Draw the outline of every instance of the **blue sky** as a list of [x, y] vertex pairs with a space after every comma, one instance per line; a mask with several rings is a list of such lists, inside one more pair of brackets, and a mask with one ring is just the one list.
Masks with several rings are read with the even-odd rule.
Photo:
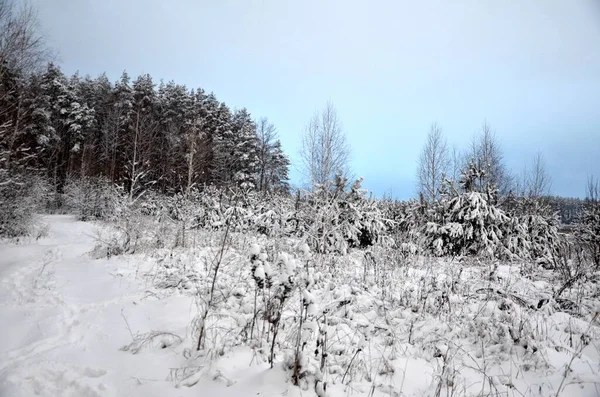
[[[544, 155], [553, 180], [552, 193], [567, 196], [584, 196], [587, 175], [600, 176], [600, 5], [596, 0], [399, 1], [295, 1], [273, 0], [239, 1], [145, 0], [34, 0], [48, 43], [59, 51], [59, 62], [66, 73], [80, 72], [94, 76], [105, 72], [113, 81], [126, 69], [132, 76], [149, 72], [157, 82], [162, 78], [213, 92], [232, 108], [246, 107], [256, 118], [267, 116], [278, 129], [285, 150], [295, 162], [302, 129], [312, 114], [329, 100], [335, 104], [352, 148], [352, 170], [366, 179], [363, 186], [379, 195], [391, 192], [399, 199], [414, 196], [416, 162], [431, 122], [439, 122], [450, 145], [464, 148], [486, 119], [502, 143], [507, 167], [518, 174], [539, 149]], [[293, 182], [299, 182], [300, 173], [292, 169]]]

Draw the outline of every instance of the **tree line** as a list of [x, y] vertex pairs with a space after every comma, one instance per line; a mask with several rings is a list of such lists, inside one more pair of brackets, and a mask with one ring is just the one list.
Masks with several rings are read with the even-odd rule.
[[281, 192], [289, 190], [288, 175], [289, 160], [284, 152], [275, 127], [265, 117], [255, 121], [246, 109], [231, 109], [214, 95], [200, 88], [191, 90], [172, 81], [157, 84], [148, 73], [132, 79], [125, 71], [117, 82], [111, 82], [105, 73], [96, 78], [78, 75], [67, 76], [51, 61], [52, 55], [38, 31], [35, 9], [30, 5], [22, 5], [10, 0], [0, 0], [0, 175], [4, 184], [11, 184], [35, 172], [48, 178], [60, 194], [68, 178], [101, 177], [122, 185], [131, 197], [151, 186], [164, 193], [188, 190], [193, 186], [208, 185]]
[[26, 74], [3, 63], [0, 79], [2, 145], [8, 155], [2, 167], [10, 174], [20, 169], [43, 169], [60, 190], [68, 177], [102, 176], [116, 183], [123, 183], [131, 196], [150, 185], [162, 192], [181, 191], [197, 185], [236, 186], [264, 191], [288, 191], [288, 159], [284, 153], [275, 128], [266, 118], [255, 121], [246, 109], [232, 110], [212, 93], [207, 93], [202, 89], [191, 90], [173, 82], [156, 84], [148, 73], [132, 80], [125, 71], [117, 82], [113, 83], [104, 74], [96, 78], [65, 75], [56, 64], [49, 63], [43, 72]]

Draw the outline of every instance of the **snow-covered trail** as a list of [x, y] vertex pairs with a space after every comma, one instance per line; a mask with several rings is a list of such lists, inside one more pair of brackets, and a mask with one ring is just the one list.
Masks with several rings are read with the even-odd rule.
[[152, 264], [141, 256], [92, 259], [89, 254], [95, 244], [96, 228], [93, 224], [75, 221], [71, 216], [54, 215], [43, 218], [50, 228], [47, 236], [36, 241], [18, 244], [0, 244], [0, 397], [59, 396], [179, 396], [218, 395], [222, 397], [248, 395], [296, 395], [286, 383], [284, 374], [279, 370], [269, 371], [265, 365], [248, 366], [253, 359], [246, 350], [225, 356], [211, 372], [223, 381], [213, 381], [211, 374], [192, 387], [177, 388], [168, 378], [170, 369], [181, 367], [186, 361], [181, 353], [184, 347], [150, 348], [136, 354], [119, 350], [132, 342], [132, 334], [154, 331], [169, 331], [184, 337], [197, 310], [191, 297], [175, 293], [159, 299], [148, 291], [151, 287], [142, 275]]
[[[70, 216], [49, 216], [44, 219], [50, 226], [48, 236], [30, 244], [0, 245], [0, 396], [86, 396], [131, 395], [130, 387], [138, 388], [144, 381], [135, 378], [141, 374], [164, 381], [164, 368], [159, 364], [157, 373], [153, 374], [156, 365], [142, 365], [144, 360], [120, 351], [120, 347], [132, 341], [124, 318], [128, 318], [132, 331], [147, 332], [148, 326], [173, 325], [161, 320], [169, 317], [170, 321], [182, 314], [182, 325], [189, 320], [189, 305], [183, 305], [182, 313], [177, 313], [171, 300], [168, 308], [159, 300], [141, 302], [145, 295], [143, 282], [133, 276], [137, 265], [119, 258], [92, 260], [87, 253], [94, 247], [95, 225], [76, 221]], [[157, 395], [164, 395], [164, 390], [153, 388]], [[155, 395], [151, 390], [144, 390], [145, 395]]]

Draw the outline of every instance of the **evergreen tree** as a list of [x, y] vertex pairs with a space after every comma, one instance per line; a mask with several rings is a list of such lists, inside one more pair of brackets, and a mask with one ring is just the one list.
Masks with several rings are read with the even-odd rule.
[[120, 79], [116, 84], [112, 93], [112, 99], [108, 102], [112, 105], [107, 108], [106, 119], [102, 126], [103, 134], [103, 157], [107, 164], [107, 175], [112, 182], [120, 180], [122, 175], [125, 161], [125, 150], [123, 149], [126, 144], [129, 121], [133, 111], [133, 91], [130, 84], [130, 76], [124, 71]]
[[197, 183], [205, 186], [217, 184], [218, 176], [220, 170], [217, 164], [216, 145], [222, 135], [230, 128], [231, 118], [231, 114], [229, 109], [225, 104], [218, 101], [213, 93], [206, 95], [203, 90], [198, 89], [195, 94], [195, 104], [201, 128], [201, 135], [196, 155], [198, 171], [197, 174]]
[[463, 192], [455, 192], [450, 189], [444, 189], [440, 199], [427, 209], [427, 221], [424, 230], [425, 245], [436, 255], [473, 255], [482, 254], [487, 256], [506, 255], [504, 247], [504, 240], [509, 219], [505, 213], [491, 203], [489, 199], [495, 196], [493, 185], [484, 185], [485, 193], [479, 191], [478, 181], [485, 176], [485, 172], [475, 162], [471, 162], [463, 174], [460, 182]]
[[30, 107], [32, 118], [29, 127], [36, 136], [39, 143], [47, 148], [49, 153], [47, 159], [52, 163], [51, 176], [55, 181], [58, 191], [61, 191], [68, 174], [72, 171], [76, 155], [80, 152], [87, 130], [94, 122], [93, 111], [85, 104], [80, 103], [73, 86], [65, 77], [58, 67], [51, 63], [41, 77], [40, 93], [30, 101]]
[[87, 172], [91, 175], [99, 175], [106, 174], [107, 166], [109, 162], [104, 149], [105, 134], [113, 106], [112, 100], [113, 88], [112, 84], [104, 73], [97, 78], [92, 80], [84, 80], [84, 85], [82, 94], [87, 105], [94, 109], [94, 113], [95, 123], [90, 134], [92, 137], [89, 142], [91, 152], [88, 158]]
[[232, 127], [225, 139], [222, 146], [229, 155], [224, 164], [226, 168], [222, 170], [226, 176], [225, 178], [226, 184], [232, 183], [244, 189], [251, 189], [256, 188], [256, 172], [258, 165], [258, 141], [256, 135], [256, 125], [245, 108], [235, 112], [232, 121]]
[[158, 123], [156, 118], [157, 98], [152, 78], [147, 74], [138, 77], [133, 84], [133, 105], [131, 117], [129, 121], [129, 130], [127, 142], [127, 161], [125, 167], [125, 181], [130, 200], [144, 192], [149, 185], [155, 183], [161, 176], [151, 173], [156, 170], [152, 164], [156, 157], [153, 152], [156, 147], [156, 138], [158, 134]]
[[289, 170], [290, 162], [288, 157], [283, 151], [280, 140], [276, 140], [271, 150], [270, 159], [270, 166], [268, 169], [267, 180], [268, 186], [270, 186], [273, 191], [286, 194], [290, 192], [289, 177]]
[[196, 116], [195, 97], [189, 92], [185, 86], [177, 85], [172, 81], [160, 87], [158, 93], [160, 130], [157, 138], [159, 150], [155, 153], [160, 155], [155, 160], [155, 165], [163, 177], [160, 185], [163, 191], [168, 186], [179, 189], [187, 184], [187, 178], [186, 171], [187, 167], [186, 154], [190, 151], [189, 146], [196, 146], [189, 139], [190, 129]]

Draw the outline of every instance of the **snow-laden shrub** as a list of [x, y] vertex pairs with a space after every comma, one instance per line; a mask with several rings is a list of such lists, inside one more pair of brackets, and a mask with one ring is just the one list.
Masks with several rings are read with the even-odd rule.
[[97, 237], [97, 244], [92, 255], [99, 257], [127, 254], [133, 254], [144, 250], [176, 246], [176, 228], [174, 223], [166, 214], [164, 197], [152, 195], [141, 197], [133, 201], [116, 186], [110, 195], [112, 199], [103, 201], [106, 205], [101, 213], [102, 219], [110, 221]]
[[[121, 211], [136, 211], [136, 216], [143, 216], [159, 225], [152, 227], [165, 229], [164, 225], [168, 224], [173, 233], [174, 246], [188, 246], [191, 231], [201, 229], [217, 231], [229, 227], [231, 232], [249, 233], [254, 232], [273, 238], [284, 237], [295, 237], [306, 241], [316, 251], [321, 253], [332, 252], [344, 253], [351, 247], [366, 247], [388, 241], [388, 232], [393, 222], [387, 219], [378, 201], [366, 196], [357, 180], [347, 192], [341, 182], [335, 190], [327, 191], [320, 189], [294, 197], [280, 194], [270, 194], [230, 189], [226, 190], [208, 186], [201, 189], [192, 189], [169, 196], [147, 195], [131, 203], [126, 202]], [[86, 183], [79, 182], [71, 184], [68, 189], [71, 206], [77, 209], [82, 219], [100, 216], [94, 215], [102, 210], [97, 208], [105, 201], [96, 198], [105, 197]], [[132, 214], [122, 213], [116, 223], [123, 226]], [[163, 247], [166, 240], [163, 235], [156, 246]]]
[[145, 204], [148, 213], [156, 216], [162, 211], [166, 216], [174, 221], [188, 221], [197, 227], [204, 227], [213, 226], [211, 220], [214, 218], [220, 219], [221, 217], [218, 195], [215, 189], [209, 187], [202, 191], [195, 189], [190, 189], [187, 193], [179, 192], [166, 197], [162, 200], [162, 206], [155, 201]]
[[483, 254], [490, 257], [503, 252], [503, 244], [509, 220], [506, 214], [500, 209], [490, 204], [484, 194], [472, 191], [462, 193], [450, 199], [441, 201], [436, 208], [441, 210], [441, 219], [429, 221], [425, 226], [424, 233], [425, 245], [436, 255], [470, 255]]
[[419, 207], [414, 207], [413, 211], [418, 219], [425, 219], [426, 223], [421, 227], [423, 244], [426, 250], [438, 256], [484, 255], [490, 257], [531, 259], [541, 262], [550, 263], [558, 237], [558, 220], [554, 211], [538, 199], [510, 197], [509, 212], [502, 209], [497, 202], [497, 190], [494, 186], [486, 185], [483, 192], [475, 190], [475, 181], [484, 173], [471, 164], [462, 177], [461, 182], [462, 191], [456, 191], [448, 182], [439, 200], [429, 203], [424, 203]]
[[108, 179], [100, 177], [97, 178], [87, 177], [69, 180], [64, 189], [64, 202], [67, 210], [77, 215], [78, 219], [84, 221], [96, 219], [101, 219], [105, 220], [113, 218], [120, 213], [120, 209], [125, 205], [125, 195], [120, 187], [110, 182]]
[[320, 189], [294, 197], [275, 194], [263, 194], [251, 191], [223, 190], [208, 186], [202, 190], [194, 189], [165, 198], [159, 211], [156, 205], [147, 205], [147, 213], [163, 212], [167, 217], [180, 225], [180, 235], [184, 234], [185, 230], [201, 228], [215, 230], [223, 229], [227, 221], [231, 230], [235, 232], [255, 232], [271, 237], [281, 237], [292, 236], [304, 239], [318, 252], [346, 252], [349, 247], [366, 247], [382, 241], [386, 235], [390, 222], [385, 216], [377, 201], [367, 197], [357, 180], [348, 191], [343, 190], [344, 183], [340, 182], [335, 190], [327, 191]]
[[413, 255], [422, 252], [421, 235], [422, 226], [426, 221], [426, 201], [413, 199], [408, 201], [398, 201], [384, 200], [382, 203], [385, 217], [391, 221], [388, 226], [388, 232], [395, 244], [395, 248], [404, 255]]
[[[283, 366], [289, 375], [292, 383], [304, 390], [315, 390], [318, 396], [324, 396], [327, 386], [325, 375], [330, 347], [327, 336], [328, 326], [325, 320], [328, 311], [320, 309], [319, 298], [312, 292], [323, 287], [319, 282], [319, 275], [313, 266], [308, 266], [312, 259], [309, 247], [305, 243], [298, 245], [296, 254], [281, 252], [272, 257], [266, 254], [265, 249], [257, 244], [253, 244], [250, 249], [251, 275], [256, 285], [250, 334], [255, 336], [255, 346], [261, 346], [265, 338], [269, 346], [269, 356], [268, 360], [273, 368], [278, 348], [283, 350]], [[267, 325], [266, 336], [264, 325], [260, 334], [260, 320]], [[292, 307], [296, 308], [293, 312], [293, 324], [289, 312]], [[284, 331], [281, 326], [287, 319], [287, 327]], [[282, 337], [277, 338], [281, 330], [285, 333]], [[299, 266], [300, 261], [305, 262], [306, 266]], [[286, 317], [284, 310], [288, 312]]]
[[600, 268], [600, 201], [593, 198], [587, 200], [585, 207], [576, 229], [576, 236], [578, 240], [588, 253], [591, 262], [598, 268]]
[[9, 178], [4, 172], [0, 181], [0, 236], [5, 237], [17, 237], [31, 234], [35, 221], [35, 214], [39, 212], [43, 209], [44, 201], [47, 196], [49, 190], [47, 182], [40, 177], [33, 175], [29, 176], [25, 175], [14, 175]]
[[334, 190], [319, 188], [306, 195], [306, 205], [297, 213], [299, 220], [298, 235], [304, 236], [306, 240], [315, 251], [320, 253], [331, 252], [345, 253], [350, 247], [366, 247], [376, 243], [380, 243], [386, 239], [388, 226], [392, 222], [386, 218], [377, 201], [366, 196], [366, 191], [361, 189], [362, 178], [357, 180], [351, 185], [349, 192], [343, 189], [347, 182], [338, 177]]
[[271, 237], [292, 235], [296, 233], [297, 224], [295, 215], [294, 202], [291, 197], [278, 194], [266, 194], [257, 198], [253, 211], [254, 216], [253, 223], [253, 228], [259, 233]]
[[[164, 210], [169, 218], [178, 222], [185, 222], [188, 228], [194, 229], [199, 228], [205, 228], [217, 230], [224, 228], [227, 220], [232, 231], [245, 231], [253, 226], [255, 206], [258, 201], [255, 192], [229, 189], [225, 190], [210, 186], [201, 189], [191, 189], [187, 192], [180, 192], [164, 199]], [[235, 207], [234, 216], [229, 216]]]
[[510, 220], [510, 226], [507, 232], [507, 248], [511, 254], [520, 258], [526, 258], [545, 263], [551, 263], [551, 258], [559, 241], [558, 230], [558, 217], [555, 211], [549, 206], [544, 203], [538, 198], [518, 198], [509, 214]]

